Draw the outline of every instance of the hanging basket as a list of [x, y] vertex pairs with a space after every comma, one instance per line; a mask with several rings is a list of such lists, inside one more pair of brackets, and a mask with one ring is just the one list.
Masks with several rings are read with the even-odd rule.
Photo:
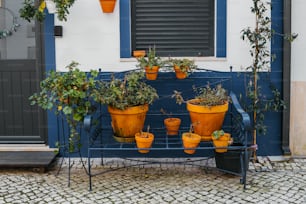
[[99, 0], [100, 2], [101, 7], [103, 12], [106, 13], [113, 13], [115, 7], [116, 1], [117, 0]]

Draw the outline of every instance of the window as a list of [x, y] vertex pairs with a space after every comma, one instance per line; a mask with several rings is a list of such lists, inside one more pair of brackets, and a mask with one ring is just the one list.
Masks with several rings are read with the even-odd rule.
[[139, 50], [146, 49], [150, 46], [155, 45], [160, 56], [214, 56], [214, 0], [161, 0], [133, 0], [131, 3], [131, 16], [132, 50]]
[[150, 46], [155, 45], [160, 56], [207, 56], [226, 57], [226, 0], [161, 0], [120, 0], [120, 32], [121, 58], [131, 57], [132, 50], [146, 49]]

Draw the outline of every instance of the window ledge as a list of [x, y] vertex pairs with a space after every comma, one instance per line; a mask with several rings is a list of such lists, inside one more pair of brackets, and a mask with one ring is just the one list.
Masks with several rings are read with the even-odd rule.
[[[172, 57], [175, 58], [186, 58], [192, 60], [194, 60], [196, 62], [202, 62], [215, 61], [220, 62], [225, 61], [228, 59], [225, 57], [221, 58], [211, 57]], [[132, 57], [130, 58], [120, 58], [120, 62], [137, 62], [136, 58]], [[167, 57], [163, 57], [161, 58], [165, 60], [169, 58]]]

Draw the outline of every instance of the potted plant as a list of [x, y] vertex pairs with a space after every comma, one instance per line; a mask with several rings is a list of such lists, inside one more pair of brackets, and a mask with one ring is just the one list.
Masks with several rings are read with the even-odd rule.
[[211, 134], [216, 130], [220, 130], [223, 124], [224, 118], [226, 113], [228, 109], [229, 98], [226, 90], [222, 86], [221, 84], [216, 85], [213, 89], [209, 84], [206, 87], [194, 88], [196, 94], [195, 98], [185, 102], [180, 92], [174, 91], [173, 97], [175, 97], [178, 104], [183, 104], [181, 103], [186, 102], [186, 106], [190, 116], [191, 122], [194, 126], [194, 132], [202, 137], [202, 141], [211, 141]]
[[167, 135], [178, 135], [179, 127], [180, 129], [181, 120], [180, 118], [172, 117], [171, 116], [171, 115], [167, 113], [164, 109], [160, 109], [161, 113], [163, 113], [163, 114], [168, 116], [168, 118], [164, 119], [164, 124], [166, 128], [167, 132]]
[[53, 71], [50, 71], [47, 76], [40, 84], [40, 89], [41, 89], [39, 93], [34, 93], [29, 99], [32, 105], [38, 104], [37, 105], [46, 110], [52, 110], [56, 114], [62, 114], [66, 120], [69, 126], [70, 133], [69, 134], [69, 149], [71, 153], [80, 147], [80, 136], [77, 130], [83, 122], [85, 116], [90, 112], [94, 111], [94, 102], [91, 97], [91, 93], [96, 87], [97, 82], [96, 78], [99, 72], [95, 71], [91, 71], [89, 76], [84, 72], [80, 71], [77, 67], [79, 65], [77, 62], [73, 62], [67, 66], [68, 72], [61, 73]]
[[[45, 15], [44, 10], [46, 7], [46, 1], [44, 0], [39, 0], [37, 4], [34, 0], [24, 0], [23, 5], [23, 6], [19, 11], [21, 19], [22, 18], [30, 22], [31, 20], [35, 20], [42, 21], [45, 19]], [[61, 21], [66, 21], [68, 16], [70, 7], [74, 4], [75, 0], [64, 0], [66, 1], [60, 0], [48, 0], [48, 7], [51, 3], [55, 4], [55, 13], [57, 14], [57, 18]], [[54, 11], [49, 10], [49, 13], [54, 12]]]
[[230, 144], [232, 143], [231, 135], [228, 133], [226, 133], [222, 130], [215, 130], [212, 134], [212, 140], [215, 147], [216, 147], [215, 151], [219, 153], [222, 153], [227, 152], [227, 148], [219, 148], [222, 147], [226, 147]]
[[135, 137], [137, 148], [139, 148], [138, 152], [143, 153], [147, 153], [150, 151], [147, 149], [151, 148], [152, 144], [154, 140], [154, 134], [149, 132], [149, 125], [146, 132], [135, 133]]
[[185, 79], [193, 70], [197, 68], [197, 67], [194, 62], [194, 60], [186, 59], [188, 58], [180, 59], [176, 58], [172, 58], [168, 60], [169, 65], [172, 66], [176, 74], [176, 78], [179, 79]]
[[160, 57], [156, 55], [156, 51], [155, 47], [152, 48], [150, 47], [147, 53], [147, 57], [143, 56], [137, 58], [138, 64], [137, 66], [145, 70], [146, 74], [146, 78], [149, 80], [156, 80], [158, 73], [160, 67], [163, 66], [164, 63]]
[[197, 148], [201, 140], [201, 136], [195, 133], [191, 133], [193, 132], [193, 128], [191, 124], [189, 132], [186, 132], [182, 134], [182, 138], [184, 149], [185, 147], [184, 152], [187, 154], [194, 154], [196, 150], [196, 146]]
[[115, 139], [120, 142], [130, 142], [135, 141], [135, 134], [143, 129], [147, 111], [149, 110], [149, 104], [152, 104], [154, 100], [158, 98], [158, 94], [154, 88], [143, 81], [144, 73], [142, 72], [133, 71], [126, 74], [124, 79], [117, 79], [113, 76], [110, 82], [102, 82], [98, 83], [98, 88], [94, 92], [95, 99], [104, 104], [108, 105], [108, 110], [111, 116], [111, 123], [113, 130]]

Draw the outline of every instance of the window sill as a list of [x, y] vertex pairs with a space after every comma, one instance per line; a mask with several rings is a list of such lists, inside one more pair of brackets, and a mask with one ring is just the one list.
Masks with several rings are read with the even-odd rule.
[[[172, 57], [175, 58], [185, 58], [193, 60], [196, 62], [213, 62], [211, 61], [216, 62], [214, 61], [221, 62], [225, 61], [227, 60], [226, 56], [224, 59], [224, 57], [220, 58], [214, 57]], [[132, 57], [130, 58], [120, 58], [120, 62], [137, 62], [136, 58]], [[166, 57], [161, 58], [165, 60], [169, 58]]]

